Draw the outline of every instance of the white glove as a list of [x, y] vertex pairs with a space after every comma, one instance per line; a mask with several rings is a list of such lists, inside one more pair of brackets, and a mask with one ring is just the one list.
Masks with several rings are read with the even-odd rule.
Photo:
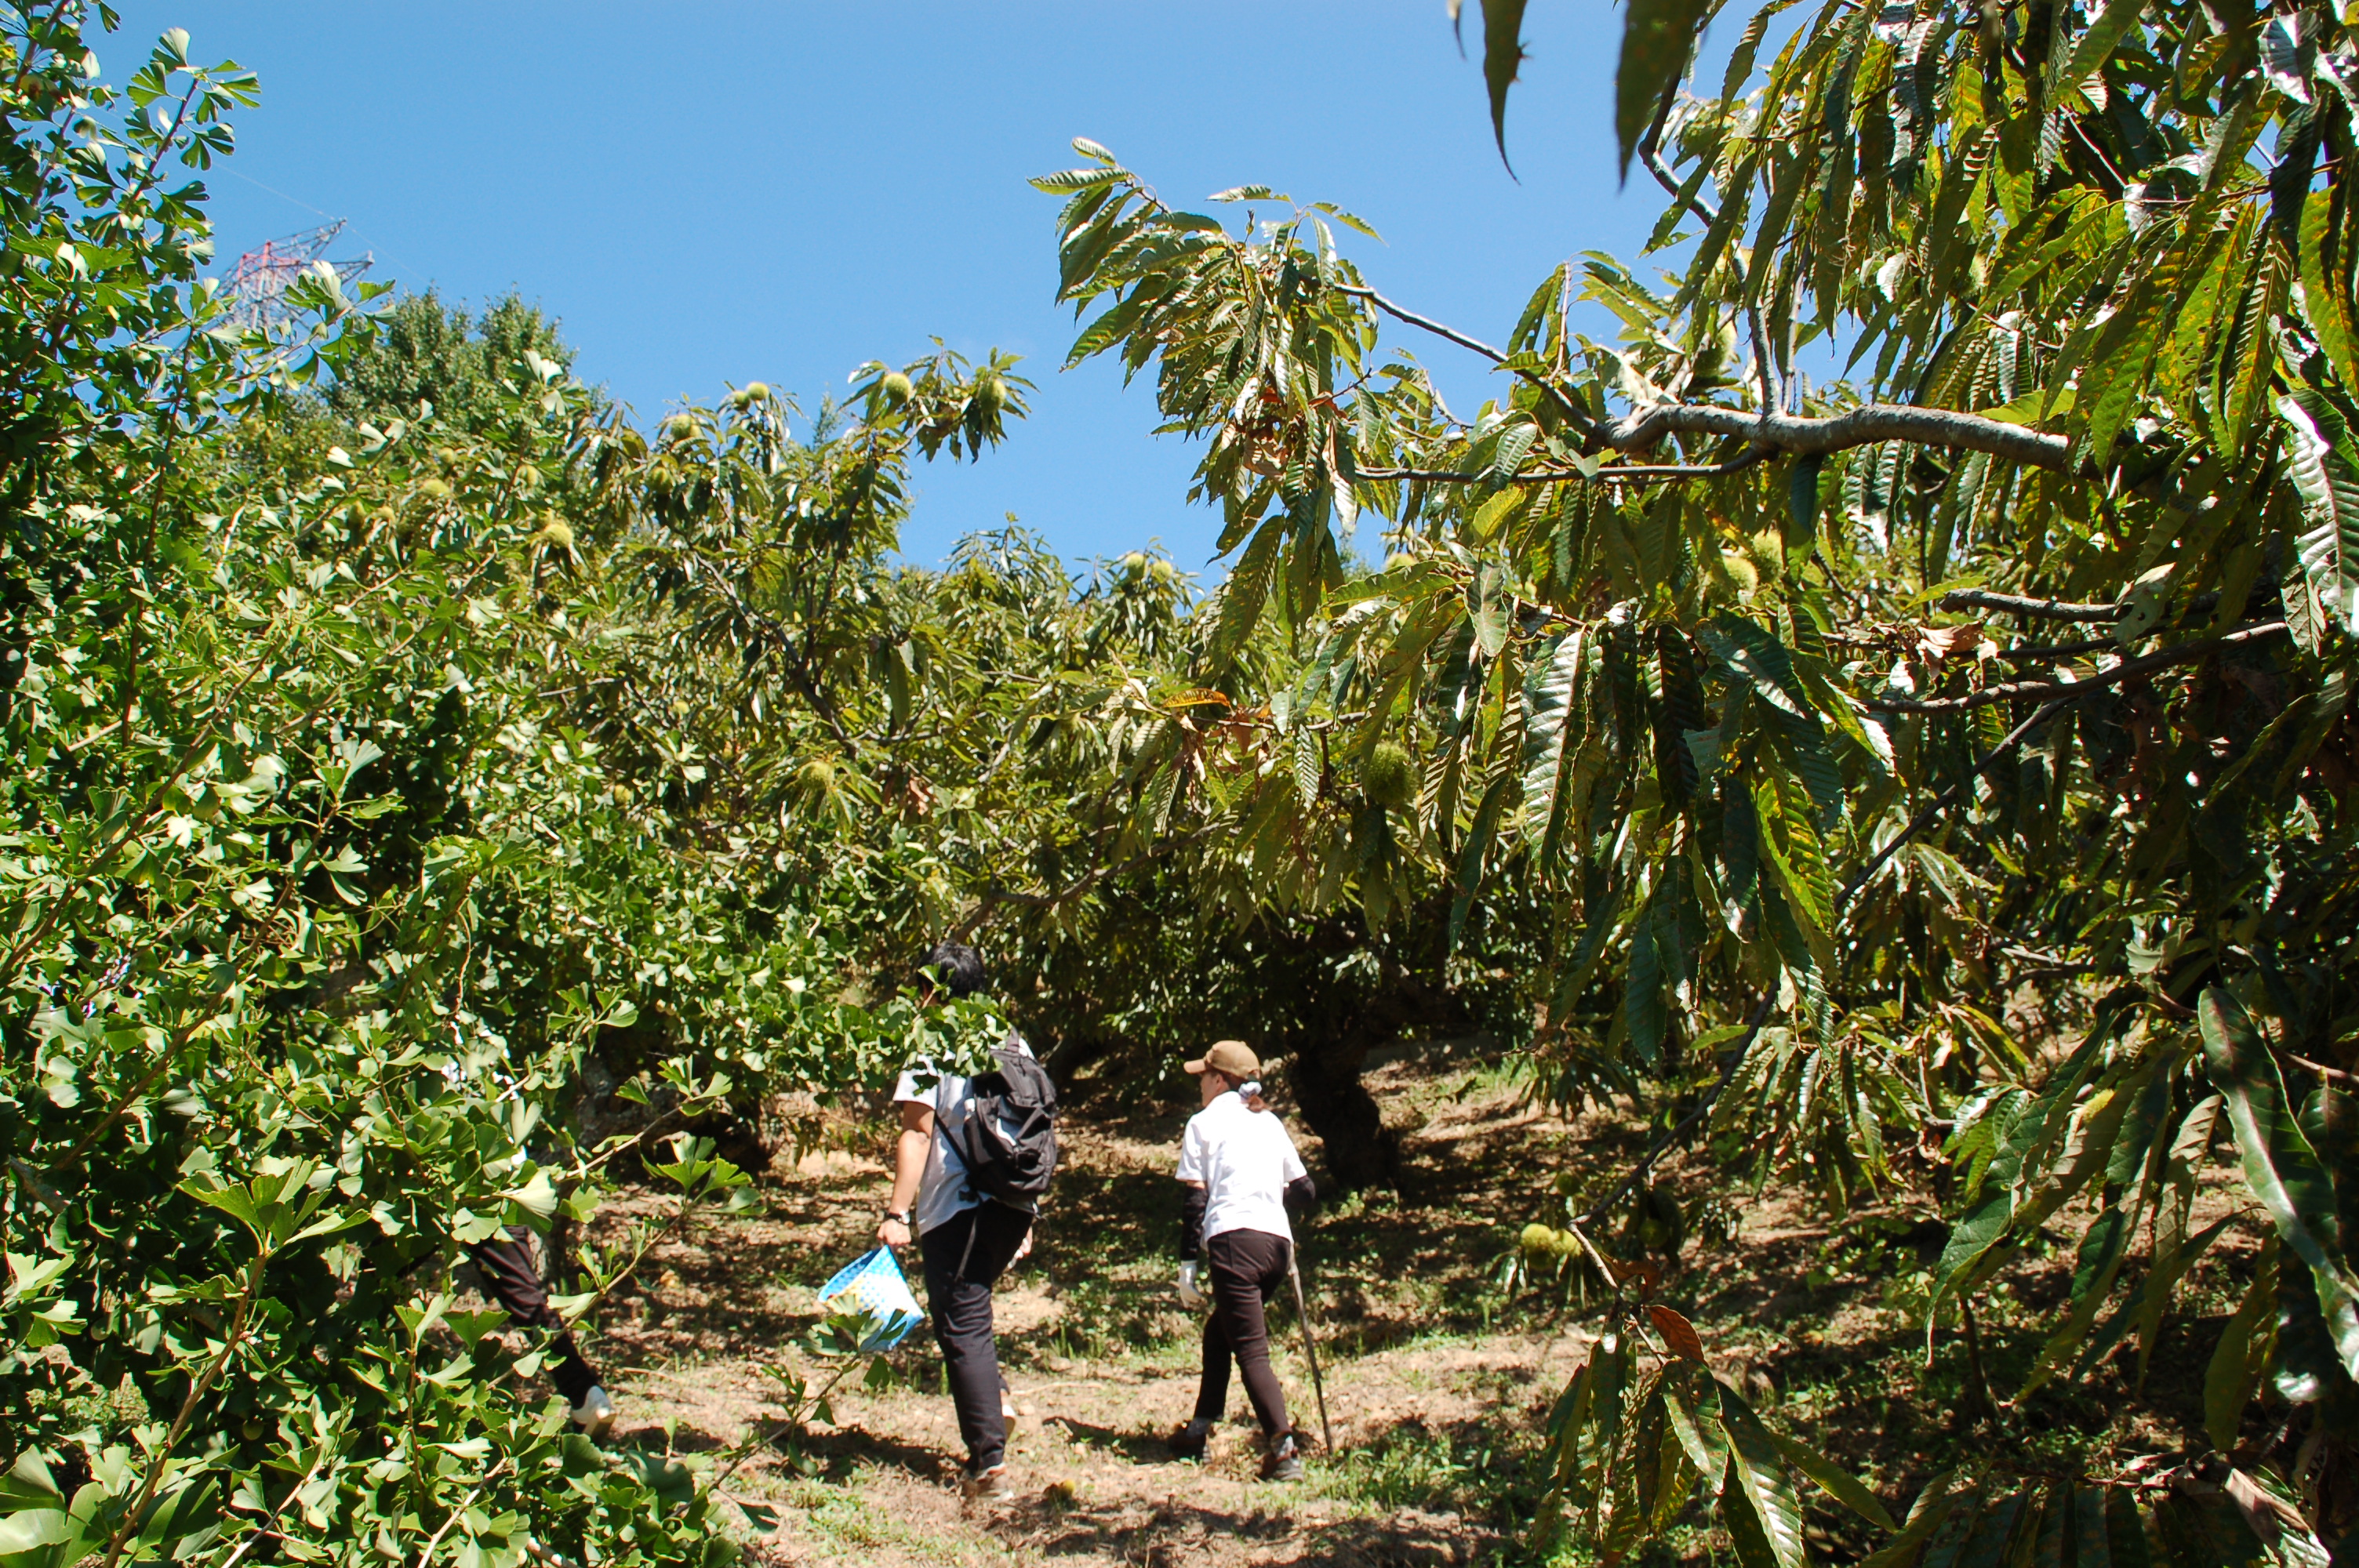
[[1182, 1307], [1191, 1311], [1199, 1309], [1205, 1305], [1208, 1298], [1196, 1284], [1199, 1266], [1197, 1260], [1190, 1260], [1181, 1262], [1177, 1283], [1177, 1291]]

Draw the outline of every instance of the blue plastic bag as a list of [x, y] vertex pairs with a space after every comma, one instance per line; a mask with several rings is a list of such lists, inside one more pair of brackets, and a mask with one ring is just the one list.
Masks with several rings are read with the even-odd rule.
[[871, 1325], [862, 1335], [859, 1350], [864, 1354], [877, 1353], [896, 1346], [924, 1317], [920, 1308], [891, 1249], [879, 1245], [837, 1272], [820, 1292], [820, 1308], [830, 1315], [849, 1314], [862, 1317]]

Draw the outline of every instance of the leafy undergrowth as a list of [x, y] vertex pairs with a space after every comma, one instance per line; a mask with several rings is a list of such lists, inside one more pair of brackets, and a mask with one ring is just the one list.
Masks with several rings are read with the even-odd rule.
[[[892, 1355], [893, 1387], [840, 1387], [831, 1414], [727, 1477], [754, 1549], [775, 1563], [1587, 1563], [1586, 1543], [1536, 1530], [1549, 1407], [1589, 1343], [1578, 1288], [1505, 1288], [1501, 1272], [1523, 1224], [1562, 1206], [1554, 1184], [1609, 1180], [1644, 1146], [1645, 1127], [1598, 1114], [1570, 1119], [1527, 1106], [1510, 1065], [1446, 1054], [1381, 1069], [1375, 1087], [1411, 1157], [1405, 1189], [1331, 1206], [1305, 1243], [1337, 1452], [1315, 1455], [1303, 1486], [1270, 1487], [1254, 1478], [1258, 1444], [1239, 1388], [1206, 1467], [1170, 1463], [1163, 1440], [1193, 1405], [1197, 1325], [1170, 1297], [1179, 1207], [1169, 1162], [1185, 1113], [1093, 1119], [1083, 1103], [1039, 1249], [1001, 1288], [1002, 1347], [1019, 1414], [1010, 1449], [1022, 1497], [994, 1513], [962, 1509], [953, 1485], [957, 1437], [934, 1349], [921, 1333]], [[1782, 1424], [1870, 1482], [1899, 1513], [1927, 1476], [1991, 1434], [1973, 1411], [1962, 1336], [1947, 1326], [1928, 1341], [1912, 1309], [1940, 1234], [1929, 1202], [1891, 1200], [1839, 1216], [1802, 1209], [1788, 1196], [1750, 1204], [1690, 1239], [1661, 1292], [1698, 1326], [1714, 1368]], [[815, 1284], [864, 1247], [884, 1189], [884, 1167], [860, 1129], [842, 1128], [846, 1146], [777, 1160], [757, 1214], [717, 1221], [656, 1257], [641, 1288], [612, 1302], [595, 1351], [625, 1401], [624, 1442], [693, 1455], [729, 1444], [777, 1411], [766, 1366], [823, 1379], [832, 1369], [805, 1350]], [[1997, 1416], [2059, 1467], [2177, 1448], [2201, 1425], [2201, 1358], [2220, 1314], [2226, 1258], [2215, 1251], [2163, 1326], [2141, 1400], [2125, 1396], [2136, 1355], [2125, 1350], [2078, 1390], [2044, 1391]], [[2068, 1276], [2078, 1222], [2057, 1219], [2048, 1253], [2020, 1265], [1980, 1321], [1984, 1377], [2003, 1405], [2020, 1385]], [[1291, 1309], [1274, 1317], [1281, 1372], [1297, 1421], [1316, 1431], [1317, 1411]], [[1831, 1504], [1810, 1512], [1813, 1547], [1827, 1562], [1856, 1561], [1875, 1543]], [[1725, 1539], [1700, 1526], [1673, 1532], [1651, 1562], [1732, 1562]], [[2095, 1430], [2111, 1452], [2041, 1447], [2049, 1435]], [[1704, 1175], [1693, 1164], [1666, 1172], [1673, 1189]]]

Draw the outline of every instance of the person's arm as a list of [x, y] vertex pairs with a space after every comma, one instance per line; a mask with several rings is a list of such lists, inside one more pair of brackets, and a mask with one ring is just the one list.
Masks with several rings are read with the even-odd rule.
[[878, 1225], [875, 1238], [884, 1245], [897, 1249], [908, 1245], [913, 1238], [909, 1217], [918, 1198], [933, 1139], [935, 1113], [931, 1104], [904, 1100], [897, 1104], [902, 1126], [896, 1143], [895, 1173], [887, 1215]]
[[1279, 1176], [1283, 1182], [1282, 1206], [1291, 1214], [1298, 1213], [1306, 1217], [1319, 1205], [1317, 1189], [1289, 1136], [1281, 1131], [1282, 1148]]
[[1199, 1254], [1208, 1200], [1208, 1190], [1201, 1180], [1185, 1180], [1182, 1216], [1181, 1260], [1177, 1284], [1177, 1292], [1182, 1307], [1192, 1312], [1202, 1307], [1207, 1299], [1197, 1284], [1200, 1269]]
[[1202, 1182], [1187, 1182], [1183, 1197], [1180, 1256], [1183, 1261], [1193, 1261], [1199, 1257], [1201, 1248], [1202, 1231], [1208, 1206], [1208, 1190]]
[[1196, 1287], [1202, 1230], [1208, 1202], [1205, 1140], [1201, 1118], [1191, 1119], [1184, 1133], [1176, 1175], [1183, 1186], [1182, 1227], [1180, 1268], [1177, 1288], [1181, 1306], [1191, 1311], [1201, 1308], [1206, 1298]]

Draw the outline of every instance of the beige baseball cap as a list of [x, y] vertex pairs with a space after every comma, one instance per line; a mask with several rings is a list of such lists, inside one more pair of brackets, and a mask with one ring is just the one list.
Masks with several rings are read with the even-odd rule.
[[1254, 1052], [1241, 1041], [1224, 1040], [1213, 1044], [1202, 1058], [1185, 1062], [1185, 1071], [1191, 1075], [1201, 1075], [1209, 1070], [1238, 1082], [1258, 1078], [1261, 1070], [1258, 1059]]

